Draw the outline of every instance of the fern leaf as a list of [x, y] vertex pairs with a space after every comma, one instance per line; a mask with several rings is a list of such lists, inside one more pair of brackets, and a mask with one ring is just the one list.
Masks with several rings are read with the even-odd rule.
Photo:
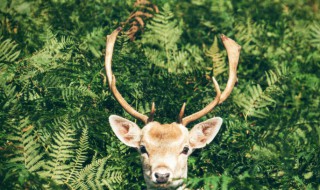
[[266, 72], [266, 79], [268, 86], [267, 86], [264, 91], [261, 86], [258, 84], [254, 86], [249, 86], [246, 90], [245, 94], [240, 94], [234, 97], [236, 104], [243, 108], [243, 113], [246, 119], [249, 116], [257, 117], [262, 118], [267, 116], [268, 108], [268, 106], [272, 105], [276, 103], [276, 100], [273, 99], [272, 96], [281, 94], [281, 92], [282, 92], [280, 87], [282, 80], [288, 74], [287, 71], [286, 67], [282, 67], [280, 68], [276, 68], [275, 71], [269, 70], [271, 71]]
[[83, 38], [80, 40], [83, 42], [80, 46], [81, 49], [85, 50], [89, 50], [94, 56], [98, 58], [101, 57], [102, 54], [100, 49], [103, 44], [104, 46], [104, 44], [103, 40], [101, 40], [104, 36], [104, 32], [103, 28], [99, 27], [98, 28], [94, 28], [94, 30], [89, 33]]
[[19, 46], [11, 40], [9, 39], [7, 39], [3, 41], [2, 40], [2, 37], [0, 37], [0, 42], [1, 40], [0, 47], [0, 66], [4, 63], [11, 63], [15, 61], [19, 56], [20, 54], [20, 50], [17, 50], [17, 46]]
[[212, 70], [214, 75], [214, 77], [216, 77], [222, 73], [226, 71], [227, 71], [227, 69], [226, 65], [224, 61], [224, 55], [221, 53], [220, 53], [218, 45], [218, 41], [217, 37], [214, 38], [214, 42], [212, 45], [209, 50], [206, 51], [206, 55], [210, 57], [212, 60], [212, 68], [209, 69]]
[[63, 120], [57, 120], [56, 123], [60, 125], [60, 127], [59, 131], [54, 134], [53, 137], [53, 142], [51, 146], [49, 148], [49, 155], [51, 159], [51, 160], [47, 162], [46, 168], [48, 171], [51, 179], [53, 179], [56, 183], [60, 184], [64, 184], [63, 183], [68, 175], [71, 167], [68, 163], [74, 156], [74, 151], [76, 139], [73, 138], [76, 134], [75, 130], [72, 127], [68, 119], [66, 118]]
[[310, 41], [312, 45], [316, 47], [320, 47], [320, 24], [316, 23], [315, 23], [311, 26], [310, 27], [310, 33], [311, 37]]
[[179, 49], [179, 44], [180, 38], [182, 34], [182, 22], [178, 22], [174, 17], [174, 15], [170, 9], [169, 4], [164, 4], [163, 11], [158, 14], [157, 13], [147, 26], [147, 31], [145, 32], [141, 41], [145, 45], [144, 50], [146, 56], [150, 61], [150, 62], [159, 67], [166, 69], [171, 73], [190, 73], [195, 69], [199, 69], [203, 67], [204, 63], [203, 62], [202, 53], [198, 47], [190, 44], [185, 45], [183, 49]]
[[89, 146], [88, 137], [88, 130], [86, 126], [83, 130], [82, 135], [79, 142], [80, 147], [78, 148], [76, 152], [76, 156], [74, 160], [71, 165], [72, 165], [71, 171], [70, 172], [66, 179], [65, 183], [69, 183], [67, 182], [71, 179], [75, 179], [76, 178], [75, 173], [83, 168], [83, 165], [87, 159], [87, 155], [88, 151], [87, 151]]
[[237, 30], [237, 34], [235, 35], [240, 44], [242, 44], [243, 50], [243, 51], [253, 53], [251, 54], [256, 54], [260, 51], [256, 49], [260, 48], [258, 47], [260, 46], [252, 45], [257, 43], [256, 38], [258, 36], [262, 36], [265, 29], [265, 25], [263, 24], [258, 24], [252, 21], [252, 18], [248, 17], [247, 18], [243, 24], [237, 24], [235, 27], [236, 32]]
[[41, 147], [37, 138], [36, 139], [35, 131], [33, 126], [28, 124], [29, 122], [28, 117], [20, 122], [20, 126], [13, 128], [16, 130], [14, 136], [7, 138], [13, 141], [12, 142], [16, 148], [15, 154], [8, 160], [7, 164], [8, 164], [9, 173], [7, 177], [17, 175], [17, 170], [22, 170], [32, 173], [39, 174], [45, 164], [44, 161], [44, 153], [41, 153]]
[[102, 159], [93, 159], [92, 162], [85, 167], [80, 170], [77, 170], [73, 176], [75, 177], [70, 178], [68, 185], [74, 189], [81, 189], [91, 187], [88, 189], [102, 189], [103, 185], [105, 185], [109, 188], [113, 186], [110, 184], [119, 183], [122, 181], [122, 172], [116, 170], [116, 169], [112, 168], [108, 168], [107, 163], [110, 157], [106, 157]]

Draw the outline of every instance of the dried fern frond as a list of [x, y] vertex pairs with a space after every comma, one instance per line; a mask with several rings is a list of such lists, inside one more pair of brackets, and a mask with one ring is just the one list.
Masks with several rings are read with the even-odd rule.
[[145, 20], [146, 20], [153, 17], [154, 14], [159, 13], [159, 11], [158, 7], [154, 4], [147, 0], [137, 0], [134, 4], [134, 6], [137, 10], [131, 13], [127, 20], [124, 22], [122, 24], [123, 27], [128, 24], [130, 25], [130, 27], [126, 32], [126, 33], [130, 39], [130, 40], [134, 41], [135, 37], [139, 30], [142, 32], [145, 26]]

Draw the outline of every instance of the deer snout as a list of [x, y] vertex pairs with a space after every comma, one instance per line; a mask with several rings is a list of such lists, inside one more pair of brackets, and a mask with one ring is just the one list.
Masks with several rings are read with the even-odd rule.
[[170, 173], [164, 173], [164, 174], [156, 172], [154, 175], [157, 183], [167, 183], [169, 179], [170, 175]]
[[152, 174], [153, 182], [158, 184], [162, 184], [167, 183], [170, 179], [172, 175], [172, 173], [168, 168], [162, 167], [161, 168], [157, 168]]

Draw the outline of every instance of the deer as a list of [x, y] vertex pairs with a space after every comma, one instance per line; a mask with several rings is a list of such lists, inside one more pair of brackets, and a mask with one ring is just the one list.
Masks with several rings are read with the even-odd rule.
[[213, 76], [212, 79], [216, 93], [215, 98], [205, 107], [201, 110], [188, 116], [184, 116], [186, 103], [183, 104], [178, 115], [178, 120], [175, 122], [162, 124], [154, 120], [155, 106], [153, 102], [149, 115], [142, 114], [133, 108], [123, 97], [116, 87], [116, 79], [112, 71], [112, 58], [114, 46], [117, 37], [122, 28], [120, 27], [107, 36], [105, 58], [105, 68], [109, 87], [114, 97], [127, 113], [144, 123], [144, 127], [140, 128], [136, 123], [117, 115], [109, 115], [109, 121], [110, 125], [117, 138], [123, 143], [128, 146], [137, 149], [141, 156], [143, 175], [146, 183], [147, 189], [185, 189], [184, 179], [186, 179], [188, 170], [187, 165], [188, 156], [196, 149], [203, 148], [214, 139], [221, 127], [223, 119], [219, 117], [214, 117], [199, 123], [193, 126], [189, 132], [187, 125], [199, 119], [212, 111], [214, 107], [222, 103], [228, 98], [237, 82], [237, 68], [239, 60], [241, 47], [233, 40], [222, 34], [221, 39], [227, 52], [229, 64], [229, 74], [227, 84], [225, 90], [221, 93], [219, 85]]

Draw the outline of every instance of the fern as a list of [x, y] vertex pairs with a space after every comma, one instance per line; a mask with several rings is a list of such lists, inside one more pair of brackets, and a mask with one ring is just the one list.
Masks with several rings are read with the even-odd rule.
[[3, 37], [0, 36], [0, 42], [1, 40], [0, 47], [0, 63], [2, 63], [1, 65], [6, 62], [13, 62], [18, 58], [20, 54], [20, 50], [17, 51], [16, 49], [18, 45], [9, 39], [7, 39], [3, 41], [2, 42], [2, 39]]
[[63, 37], [59, 40], [55, 35], [50, 33], [46, 38], [46, 42], [45, 43], [44, 48], [39, 51], [38, 51], [31, 56], [24, 59], [23, 60], [23, 61], [28, 63], [28, 72], [23, 74], [26, 77], [21, 77], [22, 81], [25, 78], [32, 78], [36, 76], [40, 73], [44, 73], [53, 70], [61, 68], [65, 68], [67, 67], [63, 64], [60, 63], [70, 59], [71, 55], [71, 52], [67, 51], [65, 54], [64, 50], [65, 50], [70, 46], [74, 45], [74, 41], [69, 37]]
[[88, 140], [88, 129], [86, 128], [84, 128], [79, 142], [80, 147], [78, 148], [76, 152], [76, 156], [72, 162], [71, 164], [72, 166], [69, 174], [66, 178], [66, 179], [64, 183], [68, 183], [70, 179], [71, 180], [75, 180], [76, 176], [75, 175], [76, 172], [82, 169], [83, 166], [87, 159], [88, 149], [89, 145]]
[[[242, 46], [238, 73], [240, 81], [231, 94], [232, 98], [216, 108], [208, 117], [215, 115], [224, 118], [224, 124], [213, 142], [204, 149], [194, 152], [189, 161], [189, 178], [187, 182], [190, 189], [319, 189], [320, 170], [319, 87], [319, 77], [320, 47], [319, 2], [314, 0], [258, 1], [202, 0], [180, 1], [151, 1], [158, 4], [147, 4], [151, 0], [123, 1], [78, 1], [72, 0], [52, 1], [2, 0], [0, 4], [0, 167], [0, 189], [145, 189], [138, 153], [120, 143], [111, 130], [104, 129], [109, 125], [106, 118], [111, 114], [122, 114], [122, 110], [103, 84], [103, 58], [105, 46], [105, 36], [127, 20], [124, 31], [131, 27], [130, 39], [136, 37], [137, 41], [131, 42], [126, 35], [120, 35], [115, 46], [113, 69], [119, 80], [118, 88], [128, 102], [145, 115], [150, 111], [150, 102], [155, 101], [157, 106], [156, 120], [169, 123], [177, 113], [182, 101], [193, 102], [187, 110], [188, 114], [198, 111], [213, 99], [212, 88], [208, 86], [203, 74], [221, 76], [227, 74], [226, 54], [221, 45], [213, 36], [223, 33], [229, 36]], [[67, 122], [72, 140], [68, 146], [68, 158], [53, 157], [53, 150], [58, 150], [56, 146]], [[61, 164], [54, 169], [49, 163]], [[155, 15], [158, 6], [161, 11]], [[55, 170], [55, 175], [61, 178], [52, 178]], [[142, 7], [133, 7], [138, 3]]]
[[[9, 179], [13, 176], [19, 175], [19, 172], [32, 174], [37, 175], [41, 173], [41, 171], [45, 165], [43, 158], [45, 153], [41, 151], [41, 147], [35, 130], [33, 126], [29, 124], [30, 120], [26, 118], [20, 121], [20, 125], [13, 127], [14, 131], [13, 135], [8, 137], [9, 142], [13, 145], [15, 151], [13, 155], [9, 158], [6, 164], [7, 166], [8, 172], [5, 179]], [[22, 182], [29, 176], [27, 175], [21, 175], [21, 173], [19, 177]]]
[[13, 63], [17, 60], [20, 55], [20, 50], [17, 50], [18, 44], [17, 44], [13, 41], [9, 39], [3, 40], [3, 38], [4, 37], [0, 36], [0, 81], [1, 87], [7, 81], [11, 81], [15, 75], [14, 73], [14, 69], [12, 67]]
[[239, 94], [234, 98], [237, 105], [243, 108], [243, 114], [246, 120], [248, 116], [251, 116], [261, 118], [268, 116], [267, 111], [268, 113], [268, 107], [271, 105], [275, 104], [276, 101], [272, 98], [272, 95], [278, 95], [282, 92], [280, 87], [281, 83], [281, 79], [285, 79], [283, 78], [288, 74], [286, 69], [287, 68], [283, 67], [281, 69], [277, 68], [275, 72], [271, 70], [270, 71], [266, 73], [266, 78], [268, 86], [264, 91], [261, 86], [258, 84], [254, 86], [248, 86], [246, 92], [243, 94]]
[[93, 98], [97, 98], [97, 95], [85, 86], [70, 86], [68, 87], [62, 88], [62, 96], [63, 98], [66, 102], [72, 100], [77, 100], [82, 97], [87, 96]]
[[[45, 129], [35, 131], [33, 126], [28, 124], [30, 120], [26, 119], [21, 121], [21, 125], [17, 127], [15, 135], [9, 137], [9, 138], [17, 148], [14, 156], [8, 159], [8, 169], [10, 172], [6, 175], [8, 179], [15, 175], [17, 168], [21, 168], [32, 175], [36, 175], [47, 182], [42, 184], [44, 188], [48, 189], [60, 186], [66, 185], [72, 189], [103, 189], [103, 186], [118, 184], [122, 181], [122, 172], [108, 164], [110, 157], [106, 157], [101, 159], [97, 159], [94, 157], [90, 164], [85, 165], [89, 158], [88, 155], [89, 144], [88, 137], [88, 128], [84, 127], [79, 142], [76, 138], [76, 132], [71, 125], [68, 116], [55, 121], [54, 125], [60, 127], [51, 137]], [[44, 151], [41, 152], [43, 146], [48, 150], [49, 153], [46, 157]], [[53, 142], [45, 146], [42, 142], [47, 142], [51, 138]]]
[[287, 75], [289, 74], [287, 68], [284, 66], [279, 67], [275, 68], [275, 71], [271, 70], [265, 73], [268, 86], [266, 89], [267, 94], [268, 93], [277, 94], [282, 94], [283, 92], [280, 86], [282, 83], [281, 79], [282, 80], [284, 80]]
[[310, 26], [310, 41], [312, 45], [316, 47], [320, 47], [320, 25], [318, 23], [314, 23], [314, 24]]
[[64, 120], [60, 121], [61, 120], [56, 120], [56, 124], [61, 126], [58, 132], [53, 135], [53, 142], [49, 148], [49, 153], [50, 159], [47, 163], [46, 167], [47, 173], [43, 174], [45, 175], [53, 180], [58, 184], [63, 184], [63, 182], [69, 174], [71, 166], [67, 164], [74, 156], [74, 151], [76, 139], [74, 138], [76, 134], [75, 130], [73, 130], [69, 121], [66, 117]]
[[71, 179], [68, 185], [69, 186], [73, 189], [101, 189], [102, 185], [107, 185], [107, 186], [114, 183], [120, 183], [122, 178], [122, 173], [115, 170], [115, 171], [111, 170], [106, 167], [107, 166], [107, 162], [109, 159], [107, 156], [106, 158], [95, 160], [93, 160], [91, 164], [89, 164], [85, 167], [79, 171], [75, 173], [76, 177]]
[[174, 15], [170, 8], [169, 4], [165, 4], [163, 8], [163, 11], [158, 14], [156, 14], [147, 27], [149, 30], [149, 32], [146, 32], [143, 37], [143, 43], [147, 43], [164, 49], [167, 54], [167, 57], [169, 57], [169, 51], [172, 49], [177, 49], [176, 45], [182, 33], [182, 31], [180, 27], [181, 23], [178, 23], [178, 21], [174, 19]]
[[226, 65], [224, 61], [224, 56], [219, 50], [217, 37], [214, 38], [214, 42], [212, 45], [209, 50], [206, 51], [206, 55], [211, 58], [212, 62], [212, 67], [207, 69], [207, 70], [212, 71], [214, 76], [216, 77], [226, 71], [227, 71], [227, 69]]
[[96, 28], [94, 28], [91, 32], [86, 34], [86, 36], [83, 36], [85, 37], [81, 39], [82, 43], [79, 45], [80, 49], [85, 50], [89, 50], [95, 57], [99, 58], [102, 56], [101, 47], [102, 46], [105, 44], [103, 40], [102, 40], [105, 34], [104, 35], [104, 30], [100, 27]]
[[65, 184], [72, 189], [102, 189], [103, 184], [102, 180], [108, 181], [112, 184], [116, 183], [120, 183], [122, 173], [107, 165], [108, 157], [100, 159], [93, 159], [91, 163], [85, 166], [84, 166], [88, 159], [88, 150], [89, 146], [88, 137], [88, 130], [86, 126], [84, 128], [79, 142], [77, 142], [75, 138], [76, 134], [67, 117], [62, 120], [56, 120], [55, 125], [60, 125], [59, 131], [53, 135], [53, 143], [48, 147], [50, 159], [46, 163], [46, 171], [41, 174], [52, 179], [56, 183], [61, 185]]
[[244, 24], [236, 24], [235, 27], [236, 32], [237, 30], [236, 38], [241, 45], [242, 47], [242, 51], [246, 52], [250, 52], [255, 55], [258, 55], [260, 51], [259, 49], [260, 47], [256, 45], [252, 45], [255, 44], [257, 44], [257, 38], [261, 36], [264, 36], [265, 26], [266, 25], [258, 23], [251, 21], [253, 20], [249, 17], [247, 17]]
[[24, 159], [25, 165], [29, 172], [35, 172], [39, 170], [44, 164], [42, 157], [44, 156], [44, 152], [40, 153], [39, 148], [40, 150], [40, 146], [39, 143], [36, 142], [35, 137], [34, 135], [31, 135], [33, 131], [32, 132], [33, 126], [31, 125], [26, 128], [23, 129], [24, 134], [22, 135], [24, 151]]
[[3, 110], [11, 109], [11, 110], [17, 107], [17, 103], [18, 101], [16, 97], [17, 95], [16, 86], [12, 84], [7, 85], [2, 83], [0, 85], [2, 93], [1, 92], [2, 98], [1, 105]]
[[149, 61], [159, 67], [165, 68], [171, 73], [190, 73], [195, 69], [203, 67], [203, 60], [201, 54], [201, 52], [197, 46], [186, 45], [184, 49], [179, 49], [178, 47], [181, 35], [182, 35], [182, 28], [181, 30], [182, 23], [174, 19], [174, 16], [170, 8], [169, 4], [164, 4], [163, 11], [158, 14], [156, 14], [150, 23], [147, 27], [148, 30], [145, 32], [142, 38], [142, 42], [144, 45], [145, 54]]

